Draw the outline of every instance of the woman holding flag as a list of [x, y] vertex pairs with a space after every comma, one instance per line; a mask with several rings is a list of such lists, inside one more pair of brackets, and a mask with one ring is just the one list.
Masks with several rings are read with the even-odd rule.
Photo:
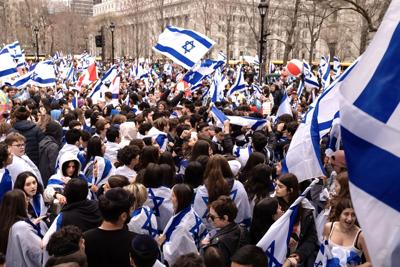
[[[289, 256], [285, 262], [284, 266], [297, 266], [298, 263], [301, 266], [313, 266], [318, 249], [318, 240], [314, 220], [312, 206], [305, 198], [299, 207], [297, 214], [294, 218], [294, 225], [293, 230], [290, 236], [288, 252]], [[299, 185], [297, 177], [294, 174], [288, 173], [283, 175], [277, 180], [275, 193], [280, 205], [284, 211], [287, 211], [294, 201], [299, 197], [300, 193]]]

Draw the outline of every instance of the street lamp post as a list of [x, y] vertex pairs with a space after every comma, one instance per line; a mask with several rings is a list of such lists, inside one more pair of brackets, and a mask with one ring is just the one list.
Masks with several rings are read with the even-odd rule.
[[111, 22], [110, 26], [111, 34], [111, 40], [112, 38], [111, 47], [112, 45], [111, 52], [112, 62], [114, 65], [114, 34], [115, 26], [114, 22]]
[[34, 28], [34, 29], [36, 44], [36, 59], [38, 62], [39, 58], [39, 48], [38, 37], [39, 29], [36, 25]]
[[259, 49], [259, 81], [261, 85], [263, 82], [263, 57], [264, 43], [266, 43], [266, 36], [264, 33], [264, 22], [266, 15], [267, 14], [269, 5], [268, 4], [265, 0], [261, 0], [258, 6], [259, 11], [261, 18], [260, 32]]

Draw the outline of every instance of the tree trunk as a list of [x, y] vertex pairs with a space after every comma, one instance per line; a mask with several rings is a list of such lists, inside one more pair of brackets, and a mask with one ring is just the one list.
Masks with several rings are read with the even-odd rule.
[[283, 61], [283, 65], [286, 65], [290, 53], [293, 48], [293, 37], [297, 23], [298, 17], [298, 12], [299, 8], [300, 0], [296, 0], [294, 8], [294, 11], [291, 23], [291, 26], [288, 32], [287, 40], [285, 46]]
[[359, 51], [360, 55], [364, 52], [367, 46], [368, 38], [368, 26], [364, 18], [362, 21], [361, 33], [360, 38], [360, 49]]

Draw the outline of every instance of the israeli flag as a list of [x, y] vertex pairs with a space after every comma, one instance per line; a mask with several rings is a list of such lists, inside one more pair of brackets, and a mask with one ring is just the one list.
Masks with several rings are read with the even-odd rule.
[[227, 59], [226, 55], [221, 51], [219, 51], [217, 57], [217, 61], [223, 61], [225, 65]]
[[69, 81], [73, 82], [77, 79], [75, 79], [74, 70], [73, 62], [72, 62], [70, 67], [67, 70], [65, 81]]
[[235, 82], [231, 87], [227, 93], [227, 96], [230, 96], [236, 92], [244, 91], [246, 88], [246, 84], [244, 80], [244, 75], [241, 64], [240, 66], [239, 64], [236, 71], [237, 74]]
[[276, 68], [277, 67], [273, 64], [275, 63], [270, 62], [269, 65], [269, 73], [272, 74], [275, 72]]
[[[320, 86], [317, 78], [312, 71], [311, 67], [310, 66], [306, 61], [303, 61], [303, 67], [304, 81], [304, 85], [309, 88], [319, 88]], [[298, 95], [300, 96], [299, 93]]]
[[341, 76], [341, 77], [333, 82], [330, 87], [323, 92], [310, 106], [309, 110], [306, 114], [304, 119], [300, 124], [296, 132], [293, 137], [288, 150], [283, 167], [286, 172], [294, 173], [300, 181], [318, 177], [325, 175], [323, 164], [320, 157], [320, 139], [324, 136], [328, 134], [332, 126], [332, 124], [337, 117], [339, 113], [338, 87], [357, 63], [359, 61], [355, 61]]
[[341, 72], [341, 65], [340, 60], [338, 56], [334, 56], [333, 61], [333, 71], [334, 73], [333, 80], [337, 79], [340, 76]]
[[12, 82], [12, 87], [19, 88], [17, 89], [22, 89], [29, 85], [31, 81], [31, 75], [33, 74], [32, 70], [31, 72], [27, 72], [27, 73], [21, 76], [14, 80], [13, 84]]
[[106, 82], [112, 83], [112, 82], [116, 77], [118, 74], [117, 67], [116, 65], [112, 65], [109, 70], [104, 74], [100, 80], [98, 80], [89, 96], [90, 97], [96, 102], [100, 99], [104, 97], [103, 94], [106, 89], [107, 89], [105, 85]]
[[268, 258], [269, 266], [282, 266], [286, 258], [288, 244], [298, 212], [301, 203], [308, 193], [312, 188], [319, 180], [315, 179], [295, 201], [285, 213], [274, 223], [263, 237], [257, 244], [258, 247], [262, 248], [265, 252]]
[[191, 69], [212, 47], [216, 43], [204, 35], [191, 30], [171, 26], [167, 26], [163, 33], [159, 37], [158, 43], [153, 47], [154, 50], [172, 59], [173, 61], [187, 69]]
[[17, 75], [18, 74], [17, 67], [17, 66], [12, 56], [7, 47], [4, 47], [0, 52], [0, 79], [4, 80], [12, 77]]
[[156, 141], [156, 142], [159, 146], [161, 151], [166, 151], [167, 147], [168, 139], [167, 133], [161, 131], [154, 127], [152, 127], [149, 131], [145, 137], [150, 137]]
[[229, 120], [231, 124], [247, 127], [249, 127], [253, 130], [259, 130], [263, 128], [267, 122], [267, 120], [265, 119], [261, 119], [249, 117], [233, 116], [226, 116], [224, 113], [214, 106], [212, 106], [211, 110], [211, 114], [217, 123], [216, 123], [218, 127], [223, 127], [223, 123], [227, 120]]
[[15, 42], [6, 46], [8, 49], [12, 57], [16, 60], [22, 56], [22, 50], [20, 45], [18, 41]]
[[329, 247], [329, 243], [328, 240], [324, 240], [320, 245], [320, 246], [314, 265], [314, 267], [321, 267], [330, 266], [328, 263], [333, 257]]
[[148, 197], [144, 205], [149, 207], [153, 212], [156, 217], [157, 223], [157, 230], [159, 234], [163, 232], [169, 220], [173, 215], [173, 206], [171, 200], [171, 189], [166, 187], [162, 186], [157, 188], [148, 188]]
[[224, 93], [225, 87], [228, 83], [227, 79], [221, 74], [221, 70], [218, 68], [215, 72], [212, 81], [212, 83], [209, 89], [209, 93], [211, 98], [211, 102], [214, 103], [218, 101], [221, 101], [224, 97]]
[[301, 96], [304, 89], [304, 79], [302, 79], [299, 84], [297, 89], [297, 93], [299, 102], [301, 102]]
[[360, 59], [356, 59], [345, 71], [344, 73], [327, 88], [325, 90], [318, 98], [316, 102], [315, 109], [312, 121], [314, 134], [319, 136], [321, 138], [329, 133], [333, 120], [338, 117], [339, 109], [339, 89], [342, 83], [347, 76], [353, 69], [356, 65]]
[[207, 59], [199, 64], [195, 64], [197, 65], [183, 76], [183, 80], [190, 84], [192, 88], [199, 84], [206, 76], [210, 75], [217, 69], [225, 63], [222, 61], [216, 61], [208, 59]]
[[393, 0], [390, 5], [374, 38], [357, 65], [344, 81], [340, 90], [340, 113], [342, 126], [341, 131], [346, 158], [350, 181], [350, 191], [359, 222], [363, 231], [373, 266], [387, 267], [392, 266], [397, 266], [399, 262], [400, 248], [399, 230], [400, 226], [400, 183], [399, 179], [400, 167], [400, 91], [397, 86], [400, 81], [400, 66], [398, 62], [400, 58], [400, 0]]
[[56, 82], [56, 77], [53, 62], [51, 61], [40, 61], [36, 66], [31, 76], [31, 84], [40, 87], [48, 87], [55, 86]]
[[324, 89], [328, 87], [330, 83], [330, 57], [325, 58], [325, 56], [322, 56], [321, 58], [318, 72], [320, 76], [321, 80], [322, 86]]
[[276, 118], [278, 118], [282, 115], [284, 114], [288, 114], [293, 116], [292, 110], [290, 102], [290, 99], [285, 90], [284, 95], [279, 106], [276, 114]]

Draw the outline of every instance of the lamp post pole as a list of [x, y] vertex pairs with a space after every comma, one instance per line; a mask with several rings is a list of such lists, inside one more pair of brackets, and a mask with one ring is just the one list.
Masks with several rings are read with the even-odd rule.
[[38, 37], [39, 29], [36, 25], [34, 28], [34, 29], [36, 44], [36, 60], [39, 61], [39, 46]]
[[114, 60], [115, 62], [114, 57], [114, 34], [115, 26], [114, 22], [111, 22], [110, 26], [111, 34], [111, 47], [112, 45], [111, 50], [112, 64], [114, 64]]
[[264, 33], [264, 23], [265, 19], [268, 9], [268, 3], [264, 1], [266, 0], [261, 0], [261, 1], [258, 6], [259, 11], [261, 19], [260, 30], [259, 50], [259, 78], [260, 86], [263, 82], [263, 61], [264, 47], [264, 43], [266, 43], [266, 36]]

